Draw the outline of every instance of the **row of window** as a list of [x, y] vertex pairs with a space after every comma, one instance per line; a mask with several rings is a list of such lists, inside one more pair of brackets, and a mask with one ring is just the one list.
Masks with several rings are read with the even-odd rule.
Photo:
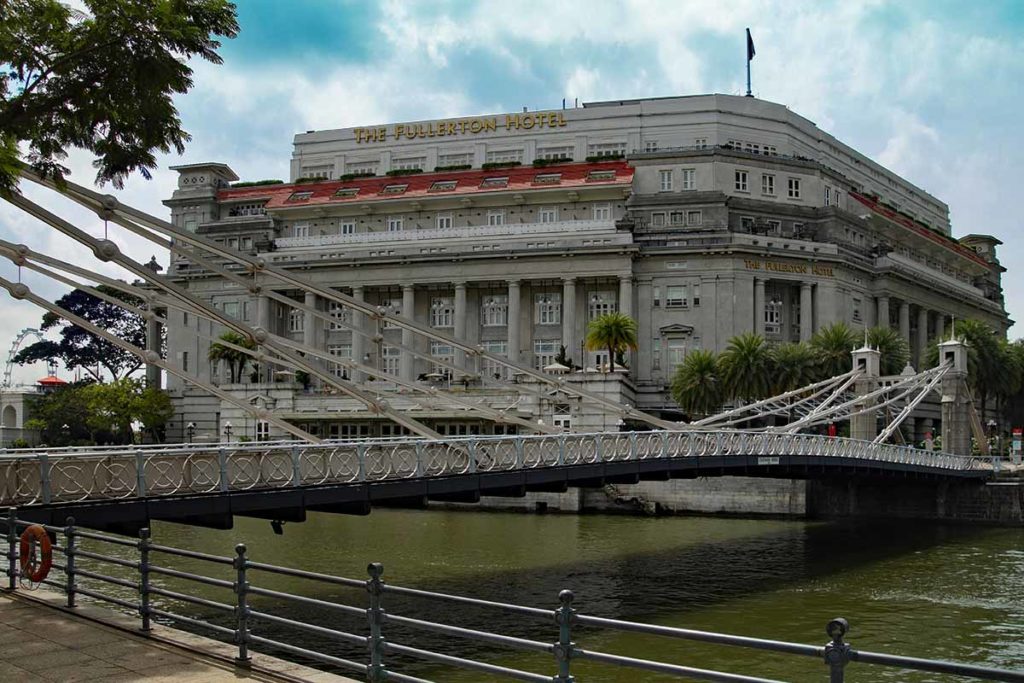
[[[559, 206], [540, 206], [537, 210], [537, 223], [553, 223], [559, 221]], [[591, 214], [592, 220], [601, 221], [607, 221], [612, 219], [612, 208], [610, 203], [597, 203], [592, 206]], [[506, 223], [507, 210], [501, 209], [486, 211], [486, 226], [500, 226]], [[384, 227], [387, 232], [399, 232], [405, 229], [405, 216], [387, 216], [384, 220]], [[435, 218], [435, 228], [443, 230], [454, 228], [454, 213], [438, 213]], [[310, 237], [311, 223], [295, 223], [292, 227], [292, 237]], [[357, 233], [357, 221], [353, 219], [340, 220], [340, 234], [345, 235]], [[242, 248], [251, 248], [251, 242], [248, 247]]]
[[[776, 179], [775, 174], [761, 174], [761, 194], [768, 196], [776, 196]], [[734, 177], [734, 187], [737, 192], [742, 192], [746, 193], [750, 192], [749, 183], [749, 172], [744, 170], [736, 170]], [[791, 199], [801, 199], [801, 178], [797, 177], [787, 177], [787, 196]]]
[[651, 227], [663, 227], [667, 225], [677, 226], [698, 227], [702, 225], [702, 210], [688, 210], [690, 211], [652, 212], [651, 217]]

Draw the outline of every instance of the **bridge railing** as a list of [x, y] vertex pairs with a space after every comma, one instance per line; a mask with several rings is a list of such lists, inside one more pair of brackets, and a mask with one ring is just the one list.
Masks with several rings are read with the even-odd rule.
[[580, 434], [457, 437], [441, 441], [406, 438], [331, 441], [319, 444], [300, 442], [259, 442], [100, 449], [43, 450], [0, 455], [0, 505], [25, 505], [253, 490], [445, 476], [654, 459], [747, 456], [758, 458], [755, 464], [778, 465], [795, 456], [820, 456], [960, 471], [977, 468], [975, 458], [821, 435], [722, 430], [718, 431], [657, 431]]
[[[65, 561], [52, 564], [62, 578], [44, 578], [39, 582], [66, 594], [67, 608], [74, 608], [80, 595], [139, 615], [141, 632], [150, 633], [153, 620], [209, 634], [235, 644], [238, 663], [250, 662], [253, 650], [294, 655], [364, 676], [370, 682], [430, 683], [425, 679], [400, 672], [403, 662], [412, 659], [532, 683], [571, 683], [574, 662], [583, 661], [659, 673], [686, 679], [738, 683], [778, 683], [770, 679], [614, 654], [584, 647], [580, 627], [615, 630], [817, 659], [824, 664], [821, 680], [842, 683], [849, 663], [882, 665], [912, 671], [955, 674], [979, 680], [1024, 682], [1024, 672], [857, 650], [843, 639], [850, 627], [844, 618], [832, 619], [825, 628], [830, 640], [821, 646], [649, 624], [590, 615], [577, 610], [571, 590], [560, 591], [557, 606], [546, 609], [386, 584], [382, 564], [371, 563], [365, 580], [340, 577], [254, 561], [243, 544], [236, 545], [234, 556], [220, 556], [156, 544], [144, 528], [137, 539], [88, 531], [77, 527], [71, 517], [65, 527], [43, 526], [46, 531], [62, 541], [53, 548]], [[462, 604], [492, 615], [509, 614], [537, 624], [534, 639], [402, 615], [384, 608], [390, 595], [441, 607]], [[495, 659], [503, 649], [551, 656], [549, 672], [538, 673], [453, 654], [447, 640], [443, 652], [416, 644], [416, 633], [495, 645]], [[365, 607], [266, 587], [270, 576], [360, 591]], [[34, 586], [20, 568], [19, 555], [19, 531], [29, 526], [12, 507], [6, 516], [8, 590]], [[303, 607], [303, 619], [282, 616], [276, 608], [282, 604]], [[296, 634], [288, 641], [263, 635], [268, 624], [277, 632]], [[227, 596], [218, 600], [197, 595], [196, 585]], [[201, 568], [200, 572], [169, 566], [171, 557]], [[324, 638], [331, 652], [309, 646], [310, 636]], [[183, 604], [211, 617], [179, 613]], [[308, 616], [318, 611], [327, 616], [327, 626]], [[192, 587], [173, 591], [167, 584], [173, 581]], [[37, 550], [34, 544], [28, 547], [33, 558]], [[353, 625], [341, 631], [338, 622]], [[430, 613], [445, 613], [435, 606]]]

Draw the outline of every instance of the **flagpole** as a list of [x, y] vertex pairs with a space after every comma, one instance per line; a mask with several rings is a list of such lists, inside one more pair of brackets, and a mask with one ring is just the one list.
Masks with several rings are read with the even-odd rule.
[[747, 80], [747, 86], [746, 97], [752, 97], [751, 82], [751, 73], [750, 60], [749, 55], [746, 62]]
[[747, 88], [746, 97], [752, 97], [751, 78], [751, 68], [750, 63], [755, 53], [754, 47], [749, 27], [746, 30], [746, 51], [747, 59], [746, 63], [747, 73]]

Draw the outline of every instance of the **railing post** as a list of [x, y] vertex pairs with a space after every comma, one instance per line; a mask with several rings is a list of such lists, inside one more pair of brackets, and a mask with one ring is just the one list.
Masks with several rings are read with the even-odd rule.
[[139, 610], [142, 623], [141, 630], [148, 633], [151, 629], [150, 598], [150, 528], [141, 528], [139, 532], [138, 548], [140, 553], [140, 562], [139, 566], [140, 576], [139, 590], [140, 594], [140, 605]]
[[847, 620], [843, 618], [835, 618], [829, 622], [826, 628], [826, 632], [832, 640], [824, 646], [824, 659], [829, 668], [830, 678], [828, 683], [844, 683], [844, 668], [850, 659], [851, 647], [842, 640], [849, 628]]
[[571, 628], [575, 621], [575, 611], [572, 607], [574, 593], [569, 590], [563, 590], [558, 594], [562, 606], [555, 611], [556, 622], [559, 626], [559, 641], [555, 645], [553, 650], [558, 667], [558, 674], [553, 681], [557, 683], [573, 683], [574, 679], [570, 672], [570, 667], [573, 650], [575, 646], [571, 639]]
[[219, 476], [220, 480], [219, 485], [219, 490], [222, 492], [227, 492], [229, 488], [227, 457], [224, 447], [218, 447], [217, 454], [219, 469]]
[[366, 588], [370, 596], [370, 605], [367, 611], [370, 629], [370, 638], [368, 642], [370, 654], [370, 666], [368, 672], [368, 678], [371, 683], [377, 683], [385, 680], [385, 675], [383, 661], [384, 639], [382, 635], [383, 610], [381, 596], [383, 567], [381, 563], [370, 563], [367, 568], [369, 578], [366, 583]]
[[517, 436], [515, 441], [516, 453], [516, 469], [523, 469], [524, 465], [524, 443], [522, 437]]
[[18, 545], [17, 522], [17, 509], [14, 507], [9, 507], [7, 517], [7, 532], [8, 548], [7, 552], [9, 581], [8, 579], [8, 588], [13, 591], [17, 586], [17, 580], [18, 560], [17, 551]]
[[302, 477], [301, 473], [300, 456], [300, 451], [298, 446], [292, 446], [291, 451], [292, 468], [293, 472], [292, 477], [292, 486], [297, 487], [301, 486], [301, 481]]
[[358, 468], [358, 481], [362, 482], [366, 481], [366, 448], [363, 444], [356, 447], [357, 452]]
[[142, 449], [135, 450], [135, 457], [137, 477], [137, 496], [141, 498], [146, 497], [145, 466], [145, 456]]
[[39, 453], [39, 459], [41, 492], [43, 504], [50, 504], [52, 500], [52, 494], [50, 474], [50, 469], [48, 461], [48, 457], [46, 453]]
[[68, 516], [66, 520], [65, 533], [65, 586], [67, 597], [67, 608], [75, 608], [75, 589], [76, 585], [75, 578], [75, 546], [76, 546], [74, 525], [75, 521], [74, 516]]
[[247, 603], [248, 584], [246, 578], [247, 561], [245, 544], [239, 544], [235, 546], [236, 555], [233, 565], [237, 572], [237, 576], [235, 584], [235, 592], [237, 597], [236, 610], [236, 642], [238, 646], [238, 654], [236, 658], [236, 664], [248, 665], [250, 661], [248, 650], [249, 633], [248, 628], [249, 609]]

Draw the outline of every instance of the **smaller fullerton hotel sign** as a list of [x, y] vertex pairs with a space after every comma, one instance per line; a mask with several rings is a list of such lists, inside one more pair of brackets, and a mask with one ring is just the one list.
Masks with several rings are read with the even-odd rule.
[[762, 270], [770, 272], [804, 275], [810, 274], [819, 276], [832, 277], [833, 273], [832, 266], [809, 263], [787, 263], [775, 261], [744, 259], [744, 267], [748, 270]]
[[499, 126], [505, 130], [529, 130], [535, 128], [560, 128], [568, 125], [563, 111], [550, 111], [515, 114], [508, 114], [501, 116], [481, 117], [439, 121], [423, 123], [395, 124], [389, 127], [357, 128], [353, 130], [356, 143], [367, 143], [384, 142], [389, 139], [410, 139], [470, 135], [497, 131]]

